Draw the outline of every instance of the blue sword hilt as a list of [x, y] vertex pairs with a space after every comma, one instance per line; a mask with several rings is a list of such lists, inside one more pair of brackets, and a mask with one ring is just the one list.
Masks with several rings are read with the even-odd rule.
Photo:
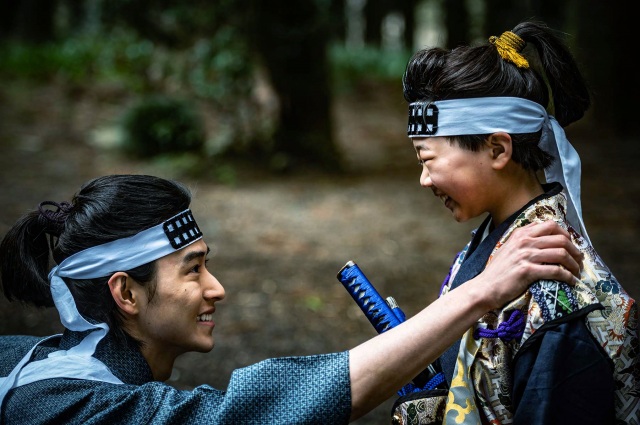
[[349, 261], [340, 271], [337, 276], [338, 279], [349, 293], [378, 333], [382, 333], [398, 325], [404, 321], [404, 315], [397, 305], [393, 308], [382, 297], [376, 290], [357, 265], [353, 261]]
[[[405, 315], [399, 307], [393, 297], [388, 297], [384, 300], [354, 261], [348, 261], [338, 273], [337, 278], [349, 293], [378, 333], [382, 333], [400, 324], [406, 320]], [[442, 384], [446, 385], [443, 372], [438, 372], [433, 363], [413, 379], [413, 384], [408, 384], [399, 391], [398, 395], [404, 395], [419, 389], [432, 389]]]

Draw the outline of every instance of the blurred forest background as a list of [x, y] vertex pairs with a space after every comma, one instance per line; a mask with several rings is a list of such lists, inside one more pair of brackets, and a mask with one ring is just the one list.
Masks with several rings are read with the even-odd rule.
[[[23, 0], [3, 3], [0, 27], [0, 233], [4, 234], [20, 215], [46, 200], [67, 201], [86, 179], [109, 173], [145, 173], [183, 180], [195, 190], [194, 209], [213, 251], [212, 271], [227, 288], [228, 298], [216, 312], [216, 348], [209, 354], [189, 354], [180, 359], [169, 383], [183, 389], [206, 383], [224, 389], [232, 370], [270, 356], [308, 354], [348, 349], [375, 332], [334, 276], [347, 260], [357, 261], [383, 295], [393, 295], [409, 316], [434, 299], [452, 259], [479, 221], [456, 224], [436, 199], [418, 185], [419, 170], [405, 132], [406, 105], [402, 97], [401, 76], [410, 54], [425, 46], [454, 47], [461, 43], [477, 43], [510, 29], [523, 19], [539, 19], [563, 33], [583, 68], [594, 95], [594, 105], [586, 117], [566, 131], [583, 160], [583, 215], [593, 243], [613, 272], [634, 297], [640, 297], [638, 246], [640, 227], [638, 166], [640, 157], [634, 40], [637, 36], [629, 2], [527, 0], [512, 2], [501, 0], [193, 0]], [[44, 335], [60, 331], [55, 312], [29, 309], [0, 300], [0, 332]], [[356, 423], [388, 424], [390, 401]]]

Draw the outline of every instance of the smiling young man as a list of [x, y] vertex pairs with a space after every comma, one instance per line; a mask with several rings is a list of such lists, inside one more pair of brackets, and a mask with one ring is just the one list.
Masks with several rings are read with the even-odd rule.
[[[269, 359], [234, 371], [224, 392], [203, 383], [190, 391], [180, 391], [162, 382], [170, 376], [175, 359], [188, 351], [206, 352], [213, 349], [216, 303], [226, 297], [224, 288], [205, 266], [209, 250], [189, 206], [191, 193], [180, 183], [145, 175], [114, 175], [97, 178], [85, 184], [69, 203], [44, 202], [17, 221], [0, 243], [0, 269], [5, 297], [44, 307], [56, 306], [65, 329], [64, 334], [45, 338], [30, 336], [0, 336], [0, 417], [2, 423], [101, 423], [340, 424], [355, 420], [389, 398], [437, 356], [483, 314], [523, 292], [530, 282], [543, 278], [573, 282], [580, 269], [581, 256], [565, 231], [553, 223], [529, 226], [515, 233], [505, 244], [510, 248], [495, 258], [490, 267], [467, 284], [466, 291], [453, 291], [401, 325], [348, 351], [310, 356]], [[56, 264], [50, 268], [49, 255]]]
[[117, 272], [112, 275], [108, 282], [112, 296], [122, 315], [124, 329], [134, 339], [142, 342], [141, 351], [152, 371], [154, 380], [165, 381], [170, 377], [175, 359], [186, 352], [209, 352], [214, 346], [213, 330], [215, 325], [213, 319], [215, 303], [225, 298], [225, 290], [215, 277], [206, 268], [206, 256], [210, 250], [202, 239], [186, 247], [156, 260], [155, 281], [153, 293], [149, 294], [146, 287], [138, 283], [124, 272]]

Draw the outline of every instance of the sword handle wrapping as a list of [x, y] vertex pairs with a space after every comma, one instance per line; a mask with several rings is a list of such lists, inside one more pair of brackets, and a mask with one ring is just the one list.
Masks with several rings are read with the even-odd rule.
[[[399, 307], [393, 297], [389, 297], [385, 300], [377, 291], [356, 263], [348, 261], [337, 274], [338, 279], [349, 293], [378, 333], [382, 333], [400, 324], [405, 321], [405, 315]], [[419, 388], [434, 388], [444, 381], [444, 375], [436, 370], [434, 365], [439, 367], [437, 360], [414, 378], [413, 383]], [[413, 390], [408, 384], [398, 393], [402, 395]]]
[[[378, 333], [382, 333], [398, 325], [404, 321], [404, 317], [397, 315], [392, 308], [388, 305], [386, 300], [382, 298], [361, 270], [353, 261], [349, 261], [340, 271], [337, 276], [338, 279], [349, 293]], [[396, 305], [395, 309], [400, 310]]]

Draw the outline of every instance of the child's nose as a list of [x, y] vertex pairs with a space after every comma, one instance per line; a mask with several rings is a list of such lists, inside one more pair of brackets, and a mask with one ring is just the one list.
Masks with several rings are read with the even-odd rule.
[[423, 187], [431, 187], [432, 183], [431, 181], [429, 172], [427, 167], [423, 166], [422, 172], [420, 178], [420, 185]]

